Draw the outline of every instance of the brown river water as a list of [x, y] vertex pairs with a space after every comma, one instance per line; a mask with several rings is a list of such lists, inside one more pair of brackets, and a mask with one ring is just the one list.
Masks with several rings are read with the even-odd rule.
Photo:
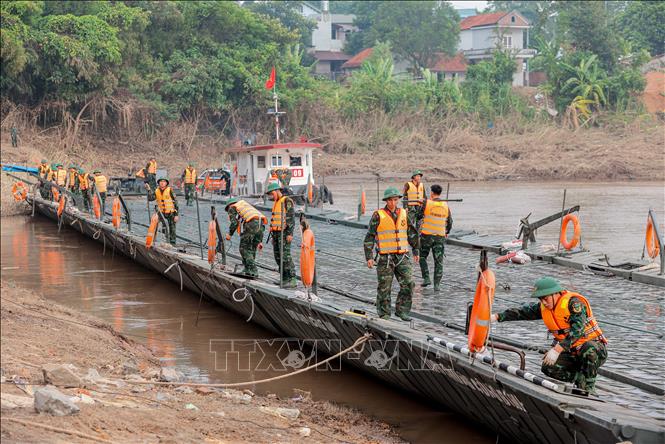
[[[110, 323], [118, 330], [152, 348], [165, 365], [175, 365], [192, 379], [214, 382], [239, 382], [273, 376], [277, 371], [260, 371], [255, 364], [259, 360], [263, 369], [269, 364], [280, 370], [286, 341], [279, 340], [256, 347], [252, 341], [273, 339], [274, 335], [213, 304], [203, 302], [198, 326], [195, 326], [200, 295], [181, 291], [177, 285], [123, 257], [108, 251], [102, 256], [102, 246], [67, 228], [58, 234], [56, 225], [43, 217], [13, 217], [2, 219], [1, 240], [2, 277], [41, 294], [50, 299], [96, 316]], [[392, 389], [348, 366], [342, 366], [341, 371], [313, 371], [252, 388], [257, 393], [276, 393], [282, 397], [292, 396], [294, 387], [311, 392], [313, 398], [347, 405], [396, 426], [401, 438], [416, 443], [495, 442], [495, 435], [455, 414], [432, 406]], [[654, 183], [567, 184], [569, 204], [582, 204], [583, 240], [587, 248], [623, 257], [637, 258], [641, 255], [647, 209], [653, 208], [661, 219], [664, 213], [663, 185]], [[475, 229], [483, 233], [514, 233], [519, 218], [533, 211], [532, 220], [560, 210], [563, 184], [505, 183], [452, 183], [450, 198], [464, 198], [464, 203], [451, 203], [456, 227]], [[334, 193], [335, 206], [350, 212], [355, 209], [362, 180], [326, 178], [326, 183]], [[376, 182], [365, 182], [369, 209], [374, 208], [376, 201]], [[236, 350], [249, 349], [226, 360], [220, 359], [232, 341]], [[557, 226], [540, 232], [542, 239], [556, 240]], [[402, 182], [387, 182], [380, 185], [381, 193], [386, 186]]]

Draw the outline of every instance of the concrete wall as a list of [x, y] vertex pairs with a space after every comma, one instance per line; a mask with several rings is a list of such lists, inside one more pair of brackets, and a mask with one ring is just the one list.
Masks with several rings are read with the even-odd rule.
[[458, 50], [469, 50], [473, 48], [473, 42], [472, 38], [473, 34], [472, 30], [462, 30], [460, 33], [460, 40], [458, 46]]
[[479, 28], [460, 31], [460, 42], [457, 49], [464, 51], [464, 50], [493, 49], [496, 47], [498, 36], [508, 36], [512, 37], [512, 49], [523, 49], [523, 33], [527, 30], [518, 28], [501, 28], [499, 31], [495, 26], [490, 28]]

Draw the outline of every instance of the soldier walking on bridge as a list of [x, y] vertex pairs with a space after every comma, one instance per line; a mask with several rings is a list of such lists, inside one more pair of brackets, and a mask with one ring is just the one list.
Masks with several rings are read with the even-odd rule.
[[[390, 187], [385, 190], [383, 199], [386, 203], [385, 207], [374, 212], [369, 224], [369, 228], [364, 240], [364, 250], [368, 268], [374, 267], [373, 248], [376, 243], [378, 249], [377, 274], [378, 281], [377, 294], [377, 313], [383, 319], [389, 319], [391, 314], [391, 289], [394, 276], [398, 279], [400, 287], [395, 306], [395, 314], [401, 319], [406, 321], [410, 319], [408, 315], [411, 309], [413, 288], [412, 269], [408, 253], [407, 226], [407, 217], [406, 210], [397, 207], [398, 201], [402, 196], [396, 188]], [[418, 262], [418, 251], [414, 249], [414, 260]]]
[[586, 298], [579, 294], [564, 289], [558, 281], [550, 277], [544, 277], [536, 281], [532, 296], [540, 301], [517, 308], [507, 309], [501, 313], [492, 315], [491, 319], [498, 322], [542, 319], [549, 331], [554, 337], [553, 346], [544, 357], [541, 370], [545, 375], [564, 382], [572, 382], [579, 388], [590, 392], [594, 391], [598, 368], [607, 360], [607, 342]]
[[[178, 203], [175, 195], [169, 185], [168, 179], [164, 178], [160, 178], [158, 181], [158, 187], [153, 191], [149, 189], [148, 199], [151, 201], [156, 200], [159, 210], [166, 220], [166, 222], [159, 220], [162, 224], [167, 223], [168, 229], [167, 231], [166, 225], [163, 229], [164, 233], [168, 235], [169, 244], [176, 246], [176, 224], [179, 220], [178, 211]], [[146, 183], [146, 189], [148, 186]]]
[[405, 183], [403, 191], [404, 198], [403, 207], [408, 210], [407, 216], [408, 226], [408, 241], [410, 246], [414, 249], [418, 249], [419, 231], [418, 212], [422, 210], [423, 205], [426, 198], [425, 188], [421, 181], [423, 174], [419, 169], [412, 172], [411, 180]]
[[432, 251], [434, 262], [434, 291], [439, 291], [443, 273], [443, 262], [445, 243], [446, 238], [452, 227], [452, 216], [450, 211], [446, 202], [439, 199], [443, 188], [440, 185], [436, 184], [431, 186], [431, 198], [426, 200], [425, 204], [419, 208], [416, 219], [420, 222], [420, 241], [419, 245], [420, 261], [420, 267], [423, 280], [421, 286], [426, 287], [431, 284], [427, 260], [430, 251]]
[[89, 174], [85, 172], [82, 168], [79, 168], [78, 173], [79, 188], [82, 198], [85, 210], [88, 211], [91, 207], [91, 197], [90, 192], [91, 184], [91, 180], [93, 180]]
[[291, 198], [287, 196], [283, 196], [280, 187], [277, 183], [271, 183], [267, 189], [266, 194], [270, 195], [274, 203], [272, 209], [272, 214], [270, 222], [270, 232], [275, 260], [280, 270], [284, 288], [296, 288], [297, 284], [295, 269], [291, 254], [291, 246], [295, 224], [295, 215], [294, 204]]
[[186, 167], [181, 176], [182, 182], [183, 180], [186, 203], [187, 206], [191, 206], [193, 201], [196, 190], [196, 186], [197, 172], [194, 166], [194, 162], [189, 162], [188, 167]]
[[227, 201], [225, 209], [229, 216], [230, 223], [229, 232], [226, 236], [226, 240], [230, 241], [235, 231], [240, 232], [240, 243], [239, 250], [244, 268], [243, 274], [254, 277], [258, 277], [258, 267], [256, 263], [256, 256], [257, 248], [262, 250], [263, 246], [262, 241], [267, 221], [266, 217], [250, 204], [243, 200], [236, 198], [232, 198]]

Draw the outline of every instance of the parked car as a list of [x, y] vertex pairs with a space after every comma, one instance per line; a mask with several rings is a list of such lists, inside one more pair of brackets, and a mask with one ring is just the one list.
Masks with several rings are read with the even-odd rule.
[[222, 169], [206, 169], [200, 173], [197, 179], [197, 188], [203, 192], [210, 192], [225, 195], [229, 195], [231, 190], [231, 175], [230, 171]]

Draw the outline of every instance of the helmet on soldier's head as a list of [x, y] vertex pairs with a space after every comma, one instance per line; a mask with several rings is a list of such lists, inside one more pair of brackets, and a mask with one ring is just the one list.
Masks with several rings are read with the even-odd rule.
[[48, 163], [47, 162], [47, 160], [45, 159], [41, 159], [41, 163], [44, 164]]
[[541, 298], [557, 293], [561, 292], [565, 290], [557, 280], [551, 277], [542, 277], [535, 282], [532, 294], [532, 298]]
[[274, 191], [278, 191], [281, 189], [278, 183], [270, 183], [268, 186], [265, 194], [268, 194]]
[[384, 191], [384, 195], [382, 200], [386, 201], [387, 200], [394, 197], [401, 198], [402, 196], [398, 190], [394, 187], [389, 187]]
[[225, 212], [226, 210], [228, 213], [229, 206], [233, 204], [238, 202], [240, 199], [236, 197], [234, 197], [230, 199], [226, 202], [225, 208]]
[[101, 174], [101, 171], [99, 169], [95, 169], [93, 172], [93, 174]]
[[165, 181], [167, 186], [168, 184], [169, 186], [169, 180], [167, 179], [168, 178], [162, 177], [157, 180], [157, 184], [160, 184], [160, 182]]
[[188, 164], [189, 167], [195, 167], [195, 166], [194, 162], [191, 162], [191, 160]]
[[416, 176], [423, 176], [423, 173], [421, 172], [422, 171], [417, 169], [413, 171], [411, 177], [412, 178]]

